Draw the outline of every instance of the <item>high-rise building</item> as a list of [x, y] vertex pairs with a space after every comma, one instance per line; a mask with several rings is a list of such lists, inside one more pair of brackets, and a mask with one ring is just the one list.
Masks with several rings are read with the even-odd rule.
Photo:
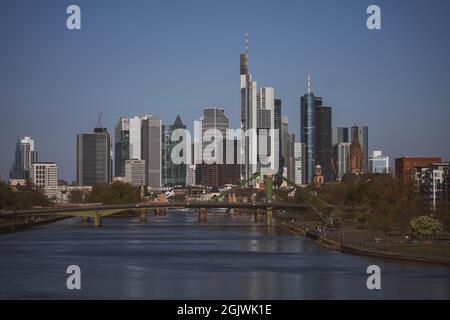
[[27, 180], [30, 179], [31, 164], [38, 161], [38, 153], [35, 148], [35, 144], [34, 140], [29, 137], [25, 137], [22, 139], [17, 139], [15, 151], [15, 160], [12, 166], [10, 174], [10, 179], [23, 179]]
[[125, 182], [130, 184], [135, 187], [141, 186], [145, 184], [146, 171], [145, 170], [145, 161], [143, 160], [136, 160], [132, 159], [134, 160], [126, 160], [125, 165]]
[[343, 143], [338, 144], [336, 150], [337, 150], [336, 155], [337, 153], [336, 170], [337, 178], [338, 180], [342, 180], [345, 174], [349, 172], [349, 164], [350, 148], [351, 144], [347, 142], [343, 142]]
[[295, 168], [294, 181], [296, 185], [300, 185], [304, 184], [304, 177], [303, 179], [304, 171], [304, 155], [305, 147], [304, 143], [299, 142], [295, 142], [294, 145], [294, 154]]
[[160, 188], [162, 184], [161, 167], [162, 169], [162, 121], [153, 115], [147, 115], [141, 118], [142, 128], [142, 133], [141, 137], [142, 141], [141, 155], [141, 160], [145, 160], [146, 176], [145, 185], [155, 188]]
[[360, 144], [363, 158], [363, 172], [368, 172], [369, 168], [369, 161], [368, 140], [368, 127], [366, 126], [358, 126], [354, 125], [351, 129], [352, 140], [355, 136], [359, 143]]
[[[349, 139], [348, 132], [349, 134], [349, 129], [345, 127], [336, 127], [332, 129], [332, 145], [333, 151], [334, 179], [341, 180], [343, 176], [346, 172], [347, 160], [349, 159], [345, 159], [345, 164], [343, 171], [338, 162], [342, 162], [339, 152], [339, 145], [343, 143], [348, 143]], [[348, 158], [348, 151], [346, 156]]]
[[129, 159], [142, 160], [143, 153], [142, 152], [143, 137], [142, 133], [143, 127], [143, 123], [144, 117], [135, 116], [129, 120]]
[[332, 134], [331, 130], [332, 116], [332, 108], [327, 106], [323, 106], [323, 99], [314, 95], [311, 90], [311, 78], [308, 74], [308, 91], [301, 99], [300, 105], [301, 113], [301, 140], [305, 145], [305, 182], [312, 185], [317, 165], [320, 164], [321, 173], [324, 177], [326, 183], [333, 180], [332, 157]]
[[316, 131], [317, 137], [316, 141], [317, 159], [317, 163], [321, 165], [322, 173], [324, 177], [324, 182], [329, 182], [333, 181], [333, 159], [332, 136], [332, 108], [327, 106], [320, 105], [316, 107], [317, 117], [316, 116], [317, 122]]
[[82, 186], [92, 186], [111, 183], [112, 177], [111, 139], [109, 132], [108, 133], [106, 128], [95, 128], [93, 133], [77, 134], [77, 185]]
[[442, 162], [442, 159], [439, 157], [404, 157], [395, 159], [395, 174], [396, 178], [401, 179], [412, 179], [413, 177], [414, 169], [417, 167], [425, 167], [429, 166], [433, 164]]
[[[182, 141], [172, 141], [172, 136], [175, 131], [180, 129], [184, 131], [182, 138], [183, 143], [187, 143], [186, 136], [186, 125], [184, 125], [179, 115], [175, 121], [172, 125], [163, 125], [162, 133], [162, 159], [163, 157], [162, 166], [162, 182], [163, 186], [182, 186], [186, 185], [186, 161], [181, 164], [174, 162], [172, 158], [172, 152], [175, 146], [176, 146]], [[187, 152], [187, 145], [184, 145], [183, 151]], [[183, 158], [188, 155], [180, 154], [179, 156]]]
[[189, 164], [188, 166], [187, 164], [186, 177], [186, 186], [195, 186], [196, 184], [196, 165], [194, 164]]
[[345, 143], [349, 142], [349, 129], [346, 127], [336, 127], [332, 128], [332, 146], [334, 147], [340, 144], [341, 143]]
[[210, 107], [203, 110], [203, 115], [200, 122], [201, 124], [201, 141], [203, 160], [201, 164], [197, 165], [197, 173], [199, 176], [199, 184], [206, 186], [215, 187], [222, 186], [224, 183], [224, 174], [226, 158], [227, 129], [229, 129], [229, 120], [222, 108], [214, 107]]
[[283, 173], [283, 166], [284, 166], [282, 154], [282, 132], [281, 128], [282, 124], [282, 100], [280, 99], [275, 99], [274, 106], [274, 129], [278, 131], [279, 135], [278, 142], [278, 146], [275, 148], [279, 150], [278, 158], [278, 162], [279, 166], [278, 173], [281, 174]]
[[371, 173], [380, 174], [389, 174], [390, 170], [389, 163], [389, 157], [382, 154], [382, 151], [373, 151], [372, 155], [369, 159], [369, 170]]
[[114, 156], [115, 160], [114, 165], [114, 177], [125, 177], [125, 162], [130, 159], [130, 119], [124, 118], [120, 118], [117, 123], [115, 129], [115, 151]]
[[[241, 103], [241, 127], [242, 131], [241, 144], [241, 152], [243, 156], [242, 174], [241, 175], [243, 180], [249, 180], [255, 172], [272, 173], [278, 170], [278, 150], [275, 151], [276, 146], [275, 141], [279, 137], [275, 137], [272, 132], [266, 130], [274, 129], [275, 125], [275, 96], [273, 88], [262, 88], [258, 93], [257, 84], [249, 74], [248, 61], [248, 34], [246, 34], [245, 46], [245, 50], [240, 56], [240, 81]], [[270, 159], [262, 159], [270, 155]]]

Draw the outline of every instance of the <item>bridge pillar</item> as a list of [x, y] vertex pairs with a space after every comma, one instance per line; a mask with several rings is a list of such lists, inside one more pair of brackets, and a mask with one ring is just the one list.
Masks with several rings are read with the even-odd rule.
[[266, 212], [267, 224], [269, 226], [271, 226], [273, 222], [273, 209], [270, 207], [268, 207]]
[[148, 221], [148, 217], [147, 212], [145, 209], [141, 209], [140, 212], [140, 222], [143, 223], [147, 222]]
[[199, 211], [199, 222], [206, 222], [207, 220], [207, 213], [206, 215], [207, 210], [205, 208], [201, 208]]
[[86, 216], [83, 216], [82, 219], [82, 223], [85, 224], [90, 224], [90, 217]]
[[163, 208], [160, 208], [156, 209], [156, 215], [161, 216], [165, 216], [167, 213], [167, 209]]
[[261, 210], [257, 209], [255, 212], [254, 217], [254, 221], [255, 223], [262, 222], [263, 220], [263, 216]]
[[94, 218], [94, 226], [97, 227], [101, 227], [102, 225], [102, 217], [99, 213], [95, 213]]

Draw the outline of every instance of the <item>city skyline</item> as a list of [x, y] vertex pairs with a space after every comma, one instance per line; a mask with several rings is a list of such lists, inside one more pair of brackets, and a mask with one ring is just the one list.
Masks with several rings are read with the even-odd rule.
[[[264, 27], [251, 15], [251, 23], [238, 23], [231, 28], [222, 29], [226, 17], [238, 7], [236, 3], [220, 4], [225, 13], [223, 17], [211, 7], [211, 19], [218, 16], [220, 26], [209, 31], [196, 23], [182, 32], [187, 39], [170, 40], [176, 32], [173, 26], [160, 34], [148, 28], [150, 23], [143, 20], [134, 24], [127, 19], [127, 12], [119, 12], [123, 4], [116, 1], [108, 16], [101, 13], [101, 5], [79, 1], [87, 20], [86, 27], [77, 34], [66, 33], [57, 6], [49, 6], [42, 0], [42, 8], [37, 5], [33, 15], [20, 10], [24, 3], [8, 4], [1, 17], [2, 28], [20, 29], [23, 39], [5, 38], [5, 58], [0, 59], [3, 72], [0, 81], [5, 91], [0, 100], [2, 106], [0, 172], [6, 179], [13, 161], [16, 137], [31, 136], [35, 141], [42, 160], [57, 162], [61, 178], [70, 181], [75, 180], [75, 134], [91, 131], [95, 124], [97, 113], [104, 112], [104, 125], [111, 134], [119, 117], [137, 114], [156, 114], [164, 124], [172, 124], [174, 114], [179, 114], [190, 129], [204, 107], [211, 105], [222, 105], [230, 117], [230, 127], [239, 128], [239, 91], [237, 55], [242, 52], [242, 36], [247, 30], [250, 35], [250, 67], [260, 87], [270, 86], [275, 88], [276, 98], [283, 101], [282, 115], [288, 117], [290, 130], [299, 138], [299, 99], [306, 91], [306, 74], [311, 71], [314, 93], [325, 98], [333, 108], [333, 127], [369, 126], [370, 130], [369, 152], [380, 150], [393, 159], [400, 156], [436, 156], [449, 160], [450, 148], [443, 137], [449, 136], [450, 110], [444, 107], [450, 96], [445, 87], [449, 75], [442, 71], [449, 70], [449, 62], [444, 58], [449, 52], [449, 44], [442, 43], [435, 31], [449, 22], [427, 21], [428, 25], [417, 26], [404, 19], [405, 14], [413, 19], [423, 4], [417, 4], [412, 8], [402, 1], [392, 4], [382, 1], [384, 27], [395, 31], [393, 36], [384, 32], [372, 33], [365, 28], [365, 4], [350, 1], [341, 7], [333, 6], [335, 16], [327, 14], [326, 28], [319, 32], [317, 22], [306, 19], [309, 25], [294, 19], [287, 9], [324, 9], [329, 2], [294, 4], [286, 1], [286, 8], [275, 13], [278, 18], [286, 14], [286, 21], [279, 26]], [[142, 43], [138, 38], [124, 39], [138, 29], [140, 36], [149, 35], [157, 44]], [[115, 47], [124, 40], [129, 47], [113, 55], [106, 49]], [[44, 25], [49, 36], [26, 27], [39, 22]], [[285, 35], [289, 22], [294, 26], [309, 26], [313, 32], [310, 36], [306, 30], [293, 28]], [[224, 43], [209, 34], [221, 29], [225, 38]], [[335, 41], [355, 41], [361, 41], [348, 47], [336, 45]], [[417, 39], [427, 40], [427, 53], [417, 51], [421, 46]], [[429, 114], [425, 123], [421, 119], [424, 103], [431, 104], [426, 109]], [[315, 50], [306, 49], [305, 40], [314, 41]], [[51, 40], [52, 35], [57, 37], [61, 47], [55, 47]], [[339, 30], [331, 30], [336, 19], [341, 22]], [[123, 15], [123, 21], [114, 26], [110, 20], [120, 20], [118, 15]], [[164, 13], [167, 6], [162, 4], [155, 7]], [[335, 36], [330, 44], [326, 45], [328, 34]], [[129, 9], [131, 17], [139, 14], [136, 9]], [[35, 35], [44, 37], [39, 47]], [[402, 38], [402, 47], [391, 42]], [[341, 21], [343, 16], [351, 17], [347, 24]], [[22, 49], [18, 55], [12, 56], [18, 46]], [[426, 14], [443, 14], [429, 9]], [[95, 65], [96, 76], [88, 69]], [[408, 38], [408, 32], [415, 33], [415, 38]], [[198, 68], [204, 59], [207, 67]], [[94, 19], [97, 15], [106, 27]], [[93, 41], [97, 36], [101, 39], [97, 45]], [[197, 16], [193, 11], [188, 11], [190, 17]], [[138, 3], [142, 10], [148, 4]], [[269, 39], [271, 50], [265, 48]], [[268, 16], [269, 7], [262, 11]], [[23, 97], [23, 90], [30, 94]], [[357, 30], [348, 34], [350, 28]], [[170, 64], [167, 72], [162, 70]], [[349, 67], [351, 72], [342, 72]], [[350, 52], [360, 48], [358, 53]], [[83, 48], [88, 54], [83, 56]], [[338, 57], [339, 64], [333, 60]]]

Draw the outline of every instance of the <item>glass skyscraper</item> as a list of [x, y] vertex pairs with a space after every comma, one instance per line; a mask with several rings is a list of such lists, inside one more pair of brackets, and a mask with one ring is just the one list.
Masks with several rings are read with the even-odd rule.
[[[187, 127], [183, 123], [179, 115], [175, 121], [172, 125], [163, 125], [162, 134], [162, 156], [163, 160], [162, 165], [162, 186], [182, 186], [186, 185], [186, 163], [180, 164], [175, 164], [172, 160], [172, 152], [174, 147], [180, 143], [180, 141], [172, 141], [172, 135], [176, 129], [186, 129]], [[183, 137], [183, 142], [186, 142], [186, 136]], [[187, 144], [183, 150], [187, 150]], [[183, 157], [186, 156], [182, 154], [179, 156]]]

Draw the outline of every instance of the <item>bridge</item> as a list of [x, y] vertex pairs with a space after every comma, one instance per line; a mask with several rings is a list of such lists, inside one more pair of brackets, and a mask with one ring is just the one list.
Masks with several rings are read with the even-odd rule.
[[324, 224], [331, 225], [332, 223], [329, 218], [324, 215], [314, 206], [309, 201], [304, 201], [300, 203], [278, 202], [273, 200], [273, 178], [278, 177], [285, 181], [291, 186], [298, 189], [299, 187], [282, 176], [278, 175], [268, 175], [264, 176], [265, 190], [266, 197], [264, 202], [251, 202], [223, 201], [225, 197], [231, 195], [244, 186], [251, 180], [258, 178], [261, 174], [255, 173], [249, 180], [243, 181], [236, 187], [223, 192], [211, 200], [206, 202], [184, 202], [180, 203], [172, 202], [160, 202], [108, 205], [101, 205], [63, 208], [47, 208], [16, 211], [9, 211], [0, 213], [0, 220], [9, 222], [14, 230], [14, 224], [20, 221], [28, 221], [29, 217], [48, 217], [52, 216], [71, 217], [81, 217], [86, 223], [93, 219], [94, 225], [100, 227], [102, 224], [102, 218], [128, 210], [138, 211], [142, 223], [148, 220], [148, 211], [154, 210], [156, 214], [165, 214], [167, 209], [189, 209], [198, 210], [199, 214], [199, 221], [206, 221], [207, 217], [206, 214], [208, 209], [228, 209], [231, 211], [235, 209], [240, 209], [253, 211], [256, 223], [262, 221], [265, 214], [267, 226], [272, 224], [272, 215], [274, 210], [298, 210], [311, 209], [320, 219]]

